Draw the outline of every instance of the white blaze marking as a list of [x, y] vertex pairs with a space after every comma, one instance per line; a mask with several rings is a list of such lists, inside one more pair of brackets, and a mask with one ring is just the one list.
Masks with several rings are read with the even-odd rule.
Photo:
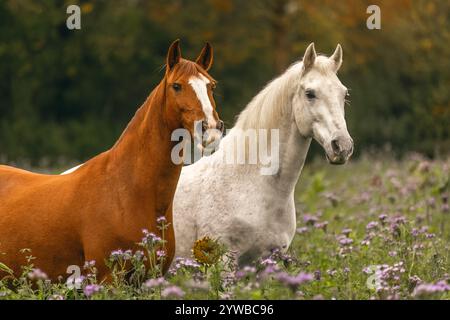
[[207, 86], [210, 82], [206, 77], [199, 73], [199, 77], [192, 77], [189, 79], [189, 83], [192, 87], [196, 94], [201, 104], [207, 121], [210, 127], [215, 128], [216, 126], [216, 122], [213, 116], [213, 108], [207, 92]]
[[67, 170], [62, 173], [61, 174], [61, 175], [65, 175], [71, 173], [75, 171], [83, 165], [82, 163], [81, 165], [79, 165], [70, 169]]

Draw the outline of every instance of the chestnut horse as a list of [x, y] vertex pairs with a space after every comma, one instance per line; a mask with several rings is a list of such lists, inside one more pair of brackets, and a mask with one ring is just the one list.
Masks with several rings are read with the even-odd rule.
[[135, 249], [142, 236], [143, 228], [161, 236], [161, 232], [157, 227], [157, 218], [164, 216], [170, 225], [165, 235], [167, 241], [166, 250], [165, 271], [173, 259], [175, 244], [174, 231], [172, 225], [172, 203], [181, 168], [171, 161], [171, 150], [176, 142], [171, 141], [171, 131], [182, 127], [194, 134], [194, 122], [202, 120], [204, 129], [223, 129], [223, 123], [218, 118], [212, 93], [215, 81], [207, 72], [212, 65], [213, 51], [210, 45], [206, 44], [195, 63], [182, 58], [178, 39], [170, 47], [167, 55], [165, 76], [139, 109], [117, 142], [111, 149], [96, 156], [71, 173], [64, 175], [42, 175], [7, 166], [0, 166], [0, 261], [6, 264], [17, 274], [26, 262], [21, 249], [28, 248], [36, 259], [32, 261], [36, 268], [40, 268], [52, 279], [65, 274], [69, 265], [82, 266], [85, 261], [96, 260], [100, 280], [108, 275], [105, 260], [114, 249]]

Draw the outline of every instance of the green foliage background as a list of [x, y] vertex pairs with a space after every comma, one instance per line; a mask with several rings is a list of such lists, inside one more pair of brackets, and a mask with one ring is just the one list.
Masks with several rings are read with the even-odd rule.
[[[290, 64], [300, 59], [307, 45], [313, 41], [320, 52], [331, 54], [338, 42], [344, 47], [344, 63], [339, 77], [351, 90], [351, 105], [347, 110], [348, 125], [359, 152], [372, 148], [390, 147], [398, 154], [414, 150], [433, 156], [450, 152], [450, 26], [450, 3], [446, 0], [427, 1], [423, 0], [374, 1], [358, 0], [341, 1], [321, 0], [314, 1], [294, 0], [195, 0], [131, 0], [105, 1], [2, 0], [0, 4], [0, 151], [2, 163], [27, 159], [34, 163], [70, 161], [82, 161], [110, 147], [146, 97], [163, 76], [162, 69], [167, 48], [173, 39], [181, 38], [183, 55], [192, 59], [196, 57], [205, 41], [211, 41], [215, 50], [215, 62], [211, 74], [220, 81], [216, 98], [221, 116], [231, 128], [235, 117], [261, 88]], [[78, 3], [82, 10], [82, 30], [71, 31], [66, 28], [66, 6]], [[368, 4], [378, 4], [381, 8], [382, 30], [368, 30], [366, 26]]]

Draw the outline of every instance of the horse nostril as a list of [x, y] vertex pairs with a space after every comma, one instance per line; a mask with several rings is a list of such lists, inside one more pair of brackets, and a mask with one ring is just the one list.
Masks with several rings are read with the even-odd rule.
[[217, 123], [216, 128], [217, 129], [222, 132], [224, 131], [224, 122], [221, 120], [220, 119]]
[[331, 146], [333, 151], [335, 154], [339, 154], [340, 150], [339, 142], [338, 139], [333, 139], [331, 142]]
[[208, 129], [208, 122], [206, 121], [202, 121], [202, 129], [205, 133]]

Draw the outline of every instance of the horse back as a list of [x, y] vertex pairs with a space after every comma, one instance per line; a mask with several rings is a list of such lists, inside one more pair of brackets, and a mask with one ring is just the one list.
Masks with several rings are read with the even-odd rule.
[[32, 181], [39, 175], [25, 170], [12, 167], [4, 165], [0, 165], [0, 197], [7, 196], [8, 192], [12, 191], [17, 187], [23, 186]]

